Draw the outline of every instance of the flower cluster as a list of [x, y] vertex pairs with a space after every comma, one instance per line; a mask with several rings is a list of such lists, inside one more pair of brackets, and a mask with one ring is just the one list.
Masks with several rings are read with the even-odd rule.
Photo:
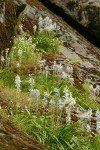
[[51, 20], [48, 16], [44, 18], [43, 19], [40, 15], [38, 22], [38, 27], [40, 32], [45, 31], [49, 33], [54, 32], [52, 31], [60, 30], [60, 29], [59, 25], [58, 27], [55, 21], [53, 24], [52, 18]]
[[34, 35], [38, 29], [40, 33], [41, 32], [44, 32], [45, 31], [49, 33], [59, 31], [60, 29], [60, 25], [59, 27], [55, 21], [53, 24], [53, 20], [47, 16], [46, 16], [44, 19], [41, 15], [38, 20], [38, 26], [36, 25], [33, 26], [33, 29]]
[[63, 67], [63, 65], [61, 63], [59, 64], [58, 65], [56, 61], [54, 61], [52, 66], [51, 67], [54, 73], [55, 74], [60, 75], [62, 79], [63, 79], [67, 80], [65, 79], [69, 80], [69, 81], [72, 86], [74, 82], [74, 78], [72, 77], [73, 71], [73, 67], [69, 64], [65, 67]]

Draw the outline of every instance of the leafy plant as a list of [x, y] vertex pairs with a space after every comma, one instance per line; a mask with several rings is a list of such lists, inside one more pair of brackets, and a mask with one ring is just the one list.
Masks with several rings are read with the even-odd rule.
[[17, 62], [21, 62], [23, 64], [28, 64], [32, 63], [30, 64], [35, 64], [40, 60], [40, 56], [36, 53], [34, 53], [34, 50], [31, 38], [31, 36], [28, 40], [26, 37], [22, 36], [22, 38], [20, 35], [19, 37], [15, 39], [14, 44], [9, 54], [10, 59], [11, 57], [11, 62], [14, 63], [15, 61], [15, 64], [17, 60]]
[[62, 43], [58, 40], [59, 39], [52, 34], [48, 34], [47, 32], [40, 32], [42, 33], [38, 33], [35, 38], [34, 36], [33, 39], [33, 43], [36, 44], [36, 50], [41, 52], [48, 53], [53, 53], [51, 52], [55, 53], [59, 52], [59, 47], [61, 44]]

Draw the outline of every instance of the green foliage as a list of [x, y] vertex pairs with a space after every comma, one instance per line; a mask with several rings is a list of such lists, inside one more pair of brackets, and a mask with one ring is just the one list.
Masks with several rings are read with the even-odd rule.
[[14, 88], [14, 83], [15, 77], [14, 73], [6, 69], [7, 70], [0, 70], [0, 80], [3, 80], [4, 81], [4, 85], [7, 86], [11, 87], [12, 85]]
[[46, 91], [48, 91], [50, 94], [54, 89], [55, 87], [60, 89], [60, 90], [64, 87], [65, 87], [67, 82], [63, 80], [61, 80], [57, 77], [53, 76], [55, 75], [51, 75], [49, 74], [47, 78], [46, 75], [40, 75], [36, 74], [35, 80], [36, 84], [35, 83], [35, 88], [38, 88], [42, 93]]
[[49, 34], [45, 32], [40, 32], [42, 33], [38, 33], [35, 38], [34, 36], [33, 39], [33, 43], [36, 44], [36, 50], [41, 52], [48, 53], [53, 53], [51, 52], [56, 53], [59, 51], [59, 47], [61, 44], [61, 42], [57, 39], [59, 38], [56, 38], [53, 34]]
[[99, 110], [100, 110], [100, 106], [99, 103], [94, 100], [92, 100], [92, 97], [90, 92], [86, 91], [82, 91], [78, 89], [74, 86], [69, 86], [70, 91], [72, 92], [74, 97], [76, 97], [77, 103], [79, 105], [85, 109], [86, 109], [86, 110], [90, 108], [94, 111], [98, 109]]
[[22, 25], [23, 17], [23, 12], [19, 14], [17, 21], [17, 25], [18, 27], [21, 23]]
[[29, 82], [28, 82], [24, 80], [22, 80], [21, 85], [21, 90], [24, 92], [28, 92], [30, 88], [30, 86]]
[[[66, 127], [64, 126], [56, 128], [57, 129], [52, 128], [52, 126], [49, 121], [44, 119], [46, 118], [40, 117], [38, 116], [37, 118], [33, 118], [33, 120], [31, 114], [30, 115], [26, 113], [25, 114], [23, 113], [24, 114], [20, 115], [13, 116], [13, 120], [18, 123], [17, 125], [21, 127], [23, 130], [29, 134], [34, 136], [38, 140], [44, 144], [48, 146], [54, 150], [65, 150], [63, 149], [70, 146], [70, 144], [69, 143], [73, 135], [76, 131], [75, 130], [74, 125], [69, 126], [71, 127], [66, 126]], [[65, 142], [64, 136], [65, 138], [66, 136], [67, 141]], [[68, 135], [70, 131], [70, 136], [68, 136]], [[64, 135], [66, 134], [67, 136]]]
[[[32, 64], [36, 63], [35, 64], [40, 60], [39, 54], [38, 56], [35, 52], [34, 54], [34, 51], [32, 42], [31, 37], [28, 39], [25, 37], [19, 37], [15, 39], [14, 44], [11, 50], [9, 55], [11, 59], [12, 62], [20, 61], [20, 59], [22, 63], [27, 64], [25, 63], [29, 64], [27, 63], [34, 63]], [[19, 51], [18, 53], [19, 49], [22, 53], [22, 56], [19, 56]]]
[[19, 127], [24, 131], [31, 135], [41, 142], [46, 145], [53, 150], [99, 150], [100, 146], [99, 142], [100, 138], [99, 136], [93, 137], [87, 132], [85, 131], [80, 130], [80, 125], [78, 122], [73, 124], [68, 125], [66, 124], [54, 128], [53, 126], [52, 128], [52, 123], [49, 119], [42, 116], [35, 117], [30, 113], [25, 112], [19, 115], [19, 114], [14, 115], [12, 119], [16, 122], [18, 127]]

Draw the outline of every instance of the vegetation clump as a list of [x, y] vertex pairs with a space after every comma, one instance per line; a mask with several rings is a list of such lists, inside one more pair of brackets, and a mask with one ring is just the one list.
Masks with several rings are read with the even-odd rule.
[[99, 126], [100, 120], [100, 107], [97, 101], [95, 100], [99, 98], [99, 89], [98, 85], [95, 90], [90, 84], [88, 91], [85, 84], [84, 92], [75, 87], [74, 79], [73, 74], [73, 65], [66, 61], [65, 65], [57, 60], [50, 61], [50, 63], [47, 62], [48, 59], [43, 59], [45, 54], [49, 58], [49, 54], [54, 55], [59, 54], [59, 49], [61, 42], [51, 33], [42, 31], [37, 34], [36, 33], [33, 37], [25, 34], [18, 37], [14, 39], [14, 43], [12, 48], [11, 48], [10, 52], [6, 51], [6, 66], [3, 70], [2, 66], [4, 61], [3, 56], [1, 58], [0, 83], [0, 90], [1, 94], [0, 97], [4, 97], [5, 101], [7, 99], [9, 100], [6, 102], [10, 104], [8, 106], [5, 102], [6, 107], [5, 108], [2, 101], [0, 111], [2, 114], [15, 122], [17, 126], [27, 133], [33, 136], [42, 143], [46, 145], [53, 150], [80, 150], [78, 149], [87, 150], [99, 150], [100, 145], [99, 142], [100, 138], [99, 136], [100, 130]]

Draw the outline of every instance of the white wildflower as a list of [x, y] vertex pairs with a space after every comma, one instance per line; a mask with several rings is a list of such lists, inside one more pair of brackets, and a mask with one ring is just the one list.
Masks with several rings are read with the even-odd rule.
[[74, 78], [70, 77], [69, 80], [70, 84], [73, 85], [74, 83]]
[[66, 121], [69, 125], [71, 122], [71, 117], [69, 113], [66, 117]]
[[18, 49], [18, 55], [21, 59], [23, 53], [22, 49]]
[[5, 49], [6, 53], [6, 60], [8, 55], [9, 49], [10, 48], [7, 48]]
[[80, 118], [83, 119], [90, 119], [92, 114], [92, 109], [88, 109], [87, 111], [79, 115]]
[[52, 68], [55, 74], [56, 73], [59, 74], [57, 73], [61, 74], [63, 70], [63, 66], [61, 64], [57, 64], [55, 60], [52, 66]]
[[50, 18], [48, 16], [44, 18], [43, 21], [44, 28], [50, 25], [49, 20]]
[[74, 106], [76, 103], [76, 99], [72, 97], [72, 94], [70, 92], [69, 103], [70, 101], [69, 105], [72, 106]]
[[89, 124], [86, 125], [86, 130], [89, 131], [91, 131], [91, 128]]
[[3, 64], [5, 60], [3, 55], [1, 55], [1, 61]]
[[35, 83], [34, 79], [30, 74], [29, 84], [30, 82], [30, 89], [33, 89], [34, 87], [34, 83]]
[[71, 112], [71, 108], [72, 107], [68, 106], [66, 108], [66, 114], [70, 114]]
[[54, 31], [56, 29], [57, 25], [56, 21], [53, 25], [54, 27]]
[[49, 95], [51, 95], [47, 92], [44, 92], [43, 105], [44, 109], [48, 103]]
[[62, 111], [62, 110], [65, 105], [64, 100], [63, 102], [60, 98], [58, 105], [60, 111]]
[[6, 66], [9, 67], [10, 65], [10, 61], [11, 61], [9, 57], [6, 59]]
[[36, 48], [36, 44], [34, 44], [36, 43], [32, 44], [33, 50]]
[[40, 68], [44, 67], [46, 62], [46, 60], [44, 59], [40, 61], [39, 60], [39, 64]]
[[35, 25], [33, 26], [34, 34], [35, 34], [37, 30], [37, 26]]
[[77, 143], [77, 137], [73, 135], [72, 140], [71, 138], [71, 143]]
[[64, 95], [65, 96], [63, 96], [66, 102], [70, 101], [69, 100], [69, 91], [67, 87], [68, 86], [66, 86], [63, 91]]
[[60, 26], [57, 26], [56, 30], [57, 28], [58, 32], [60, 30]]
[[54, 92], [56, 97], [60, 97], [60, 89], [56, 88], [54, 88]]
[[68, 74], [72, 74], [73, 72], [73, 67], [68, 65], [66, 68], [66, 69], [68, 73]]
[[20, 33], [20, 34], [24, 35], [25, 33], [23, 30], [23, 25], [19, 25]]
[[96, 93], [97, 97], [100, 93], [100, 86], [98, 85], [96, 85], [96, 87], [92, 89], [95, 95]]
[[42, 27], [43, 29], [43, 21], [42, 20], [38, 22], [39, 31]]
[[67, 79], [68, 78], [68, 74], [67, 73], [63, 71], [61, 75], [62, 79]]
[[46, 79], [48, 76], [49, 70], [48, 72], [49, 69], [47, 65], [45, 68]]
[[56, 104], [54, 100], [52, 98], [49, 103], [52, 109], [53, 111], [54, 109]]
[[15, 85], [18, 91], [21, 91], [20, 87], [21, 81], [20, 76], [18, 74], [15, 78]]
[[63, 70], [63, 67], [60, 63], [58, 66], [57, 64], [57, 69], [58, 73], [60, 73], [61, 74]]
[[54, 24], [52, 20], [52, 19], [47, 16], [43, 19], [41, 16], [40, 16], [38, 20], [38, 25], [40, 33], [42, 31], [47, 31], [49, 33], [53, 31], [56, 31], [57, 26], [56, 21]]
[[21, 66], [19, 62], [16, 64], [16, 68], [20, 68], [20, 66]]
[[42, 16], [40, 16], [38, 20], [41, 21], [43, 20]]
[[36, 100], [39, 100], [40, 98], [40, 91], [37, 89], [31, 89], [30, 92], [30, 94], [36, 98]]

